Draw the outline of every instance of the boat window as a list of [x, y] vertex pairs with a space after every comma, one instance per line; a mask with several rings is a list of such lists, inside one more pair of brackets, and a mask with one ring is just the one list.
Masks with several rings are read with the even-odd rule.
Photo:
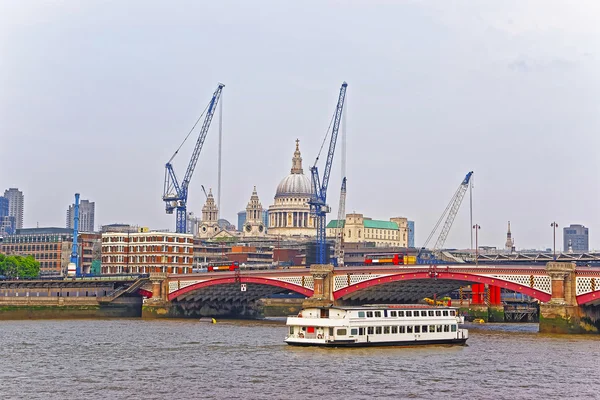
[[393, 334], [397, 334], [398, 332], [398, 326], [392, 326], [391, 329], [391, 333]]
[[294, 327], [292, 326], [290, 326], [290, 332], [289, 330], [290, 335], [293, 335], [294, 333]]
[[398, 317], [404, 317], [404, 311], [398, 311]]
[[442, 325], [437, 325], [436, 327], [436, 331], [438, 332], [442, 332]]
[[384, 329], [383, 333], [386, 334], [390, 334], [390, 326], [385, 326]]
[[443, 312], [443, 316], [448, 316], [449, 315], [448, 310], [444, 310]]
[[365, 335], [365, 328], [359, 328], [359, 335]]
[[351, 328], [351, 335], [356, 335], [358, 334], [358, 330], [357, 328], [353, 328], [352, 330]]
[[371, 311], [367, 311], [367, 312], [366, 314], [368, 318], [372, 318], [373, 316], [373, 312]]
[[382, 334], [382, 328], [381, 326], [377, 326], [376, 328], [375, 326], [375, 334]]
[[456, 332], [457, 330], [457, 325], [451, 325], [451, 330], [452, 332]]
[[450, 310], [450, 316], [455, 316], [455, 310]]
[[436, 332], [436, 326], [434, 325], [430, 325], [429, 328], [429, 332], [434, 333], [432, 332]]
[[[403, 333], [402, 334], [406, 332], [406, 327], [404, 326], [400, 326], [398, 327], [399, 329], [399, 333]], [[412, 333], [412, 328], [411, 331], [408, 333]]]
[[434, 317], [432, 316], [434, 316], [434, 312], [433, 310], [429, 310], [428, 312], [428, 316]]
[[424, 317], [428, 316], [427, 315], [427, 311], [422, 310], [421, 312], [421, 316]]
[[435, 315], [437, 316], [441, 316], [441, 311], [437, 310], [436, 309]]
[[395, 317], [397, 316], [397, 312], [395, 311], [390, 311], [390, 317]]
[[334, 331], [333, 327], [330, 327], [329, 330], [329, 336], [333, 336], [334, 335]]
[[387, 310], [383, 310], [383, 315], [384, 317], [388, 317], [388, 315]]
[[426, 333], [428, 332], [428, 328], [427, 325], [422, 325], [421, 328], [422, 333]]
[[420, 333], [420, 326], [414, 326], [414, 333]]
[[344, 328], [340, 328], [342, 329], [337, 329], [337, 335], [341, 336], [345, 336], [347, 334], [347, 330]]
[[374, 313], [376, 318], [381, 318], [381, 311], [375, 311], [375, 313]]
[[444, 325], [444, 332], [449, 332], [449, 325]]
[[412, 317], [412, 311], [406, 311], [406, 316], [408, 317]]
[[359, 311], [358, 313], [358, 317], [363, 318], [365, 317], [365, 312], [363, 311]]
[[329, 318], [329, 310], [327, 309], [321, 309], [320, 316], [320, 318]]
[[374, 327], [368, 327], [367, 330], [367, 334], [371, 335], [374, 334]]
[[[413, 333], [413, 327], [411, 326], [407, 326], [406, 329], [406, 333]], [[401, 330], [405, 327], [401, 326], [400, 328]], [[402, 331], [401, 333], [403, 333]]]

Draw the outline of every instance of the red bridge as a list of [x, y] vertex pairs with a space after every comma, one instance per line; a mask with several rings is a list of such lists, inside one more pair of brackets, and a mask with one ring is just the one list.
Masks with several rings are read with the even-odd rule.
[[577, 267], [572, 263], [549, 262], [546, 266], [501, 265], [469, 266], [462, 265], [359, 267], [332, 268], [328, 266], [313, 266], [314, 268], [293, 268], [281, 270], [268, 270], [202, 273], [189, 275], [151, 275], [149, 283], [144, 288], [153, 299], [150, 303], [161, 301], [179, 309], [187, 316], [204, 307], [219, 307], [224, 304], [242, 308], [253, 302], [277, 293], [296, 293], [306, 297], [338, 304], [401, 303], [417, 302], [426, 297], [440, 296], [470, 284], [474, 294], [485, 293], [485, 302], [491, 305], [501, 304], [500, 290], [505, 289], [529, 296], [551, 306], [571, 307], [600, 306], [600, 269], [589, 267]]

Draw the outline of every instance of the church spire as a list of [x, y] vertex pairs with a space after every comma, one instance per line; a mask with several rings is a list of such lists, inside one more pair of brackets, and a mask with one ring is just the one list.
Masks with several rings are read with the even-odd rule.
[[300, 140], [296, 139], [296, 147], [292, 161], [292, 165], [291, 172], [293, 174], [303, 174], [302, 161], [301, 153], [299, 149], [299, 141]]
[[514, 242], [512, 238], [511, 230], [510, 225], [510, 221], [508, 221], [507, 240], [506, 238], [505, 249], [511, 252], [514, 250]]

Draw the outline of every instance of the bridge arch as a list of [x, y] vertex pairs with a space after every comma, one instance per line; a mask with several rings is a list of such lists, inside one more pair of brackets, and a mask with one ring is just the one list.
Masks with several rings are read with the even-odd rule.
[[378, 277], [360, 282], [338, 290], [333, 293], [334, 299], [337, 300], [352, 293], [368, 288], [392, 282], [416, 280], [433, 279], [463, 281], [480, 284], [487, 284], [496, 286], [521, 293], [537, 299], [543, 302], [548, 302], [551, 298], [550, 294], [520, 284], [499, 279], [492, 277], [488, 277], [470, 273], [462, 273], [435, 271], [423, 271], [417, 272], [400, 273], [388, 276]]
[[233, 277], [210, 279], [206, 281], [196, 283], [177, 290], [168, 295], [168, 300], [171, 301], [178, 298], [180, 296], [195, 290], [212, 286], [219, 285], [240, 283], [249, 283], [273, 286], [283, 288], [303, 295], [310, 298], [313, 294], [313, 290], [294, 284], [276, 279], [248, 277], [241, 276], [238, 280]]
[[578, 306], [579, 305], [583, 305], [594, 302], [595, 301], [600, 301], [600, 290], [595, 291], [584, 294], [576, 296]]

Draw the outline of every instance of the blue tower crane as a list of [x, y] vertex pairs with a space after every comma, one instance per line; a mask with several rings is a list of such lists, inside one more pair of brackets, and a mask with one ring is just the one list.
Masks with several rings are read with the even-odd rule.
[[74, 225], [72, 246], [72, 250], [69, 263], [67, 269], [67, 275], [70, 276], [81, 277], [81, 269], [79, 264], [78, 249], [78, 236], [79, 214], [79, 204], [80, 194], [75, 192], [74, 218]]
[[[187, 233], [187, 208], [188, 188], [208, 131], [217, 105], [221, 95], [224, 84], [219, 83], [217, 88], [213, 94], [212, 98], [207, 107], [205, 117], [193, 152], [183, 180], [180, 184], [176, 176], [171, 162], [177, 154], [181, 146], [177, 150], [165, 166], [165, 176], [163, 198], [165, 205], [167, 214], [172, 214], [176, 209], [176, 233]], [[202, 116], [201, 114], [188, 135], [193, 131]]]
[[339, 93], [339, 97], [333, 119], [333, 126], [331, 132], [331, 138], [322, 181], [320, 179], [317, 164], [319, 157], [316, 158], [315, 164], [311, 169], [311, 173], [313, 190], [313, 194], [309, 203], [311, 211], [315, 218], [317, 232], [316, 245], [316, 260], [318, 264], [324, 264], [326, 261], [326, 214], [331, 211], [326, 202], [327, 191], [333, 160], [337, 138], [341, 120], [347, 87], [347, 83], [343, 82]]

